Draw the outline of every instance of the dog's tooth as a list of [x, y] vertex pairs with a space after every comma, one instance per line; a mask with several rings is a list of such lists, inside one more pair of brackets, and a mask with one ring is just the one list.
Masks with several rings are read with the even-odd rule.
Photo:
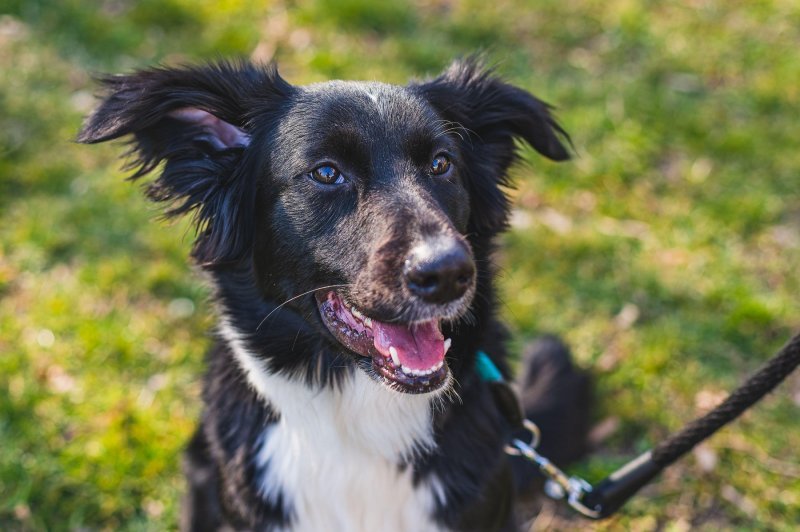
[[394, 346], [390, 346], [389, 348], [389, 352], [393, 362], [397, 367], [401, 366], [401, 365], [396, 348]]
[[452, 339], [451, 338], [447, 338], [444, 342], [444, 353], [446, 354], [449, 349], [450, 348], [452, 343]]
[[401, 369], [403, 373], [408, 374], [406, 375], [416, 376], [416, 370], [407, 367], [403, 365], [401, 365]]
[[372, 319], [368, 317], [367, 316], [364, 320], [364, 322], [368, 327], [372, 328]]

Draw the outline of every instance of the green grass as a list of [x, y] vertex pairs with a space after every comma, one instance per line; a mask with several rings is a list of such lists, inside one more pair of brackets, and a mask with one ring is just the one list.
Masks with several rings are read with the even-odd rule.
[[[574, 469], [595, 481], [703, 411], [768, 358], [800, 324], [800, 156], [797, 120], [800, 106], [800, 8], [794, 0], [678, 2], [543, 0], [373, 2], [367, 0], [278, 2], [187, 0], [128, 2], [10, 0], [0, 16], [0, 372], [0, 530], [157, 530], [175, 527], [182, 488], [178, 459], [199, 414], [203, 354], [212, 320], [206, 289], [186, 263], [191, 234], [185, 222], [167, 227], [124, 176], [117, 158], [123, 146], [82, 147], [70, 142], [93, 102], [92, 73], [236, 55], [278, 60], [285, 77], [297, 84], [339, 77], [399, 82], [436, 73], [453, 57], [483, 49], [509, 79], [557, 105], [559, 118], [573, 137], [578, 157], [559, 166], [526, 152], [526, 163], [516, 169], [514, 225], [498, 258], [504, 314], [514, 333], [513, 348], [543, 332], [559, 332], [573, 346], [577, 360], [596, 374], [599, 402], [596, 419], [609, 428], [594, 455]], [[600, 530], [793, 529], [800, 520], [800, 378], [796, 375], [760, 405], [665, 474], [614, 519], [592, 527]], [[537, 521], [538, 526], [569, 530], [586, 524], [561, 515]]]

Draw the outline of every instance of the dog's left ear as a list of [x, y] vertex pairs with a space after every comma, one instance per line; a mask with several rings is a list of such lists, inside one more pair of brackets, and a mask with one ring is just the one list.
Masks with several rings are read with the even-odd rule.
[[550, 114], [550, 107], [527, 92], [504, 82], [476, 58], [472, 58], [453, 62], [440, 76], [429, 82], [410, 86], [436, 109], [444, 119], [452, 123], [447, 126], [460, 130], [466, 138], [461, 151], [468, 160], [459, 171], [467, 173], [467, 184], [470, 189], [472, 230], [482, 234], [494, 234], [506, 226], [508, 214], [508, 200], [498, 185], [507, 185], [507, 169], [518, 158], [514, 139], [519, 139], [527, 143], [544, 156], [555, 161], [563, 161], [571, 156], [561, 139], [569, 143], [569, 136]]
[[251, 123], [252, 113], [264, 113], [278, 108], [292, 90], [291, 86], [280, 77], [273, 65], [258, 66], [245, 62], [221, 62], [197, 67], [159, 68], [140, 71], [129, 75], [102, 78], [107, 94], [100, 107], [87, 119], [77, 138], [80, 143], [96, 143], [132, 135], [134, 179], [140, 178], [156, 169], [161, 162], [165, 163], [159, 177], [147, 186], [147, 195], [151, 200], [168, 204], [166, 216], [176, 216], [192, 211], [198, 232], [193, 254], [200, 263], [208, 265], [235, 261], [246, 255], [252, 243], [252, 219], [254, 208], [254, 171], [246, 167], [248, 147], [253, 133]]

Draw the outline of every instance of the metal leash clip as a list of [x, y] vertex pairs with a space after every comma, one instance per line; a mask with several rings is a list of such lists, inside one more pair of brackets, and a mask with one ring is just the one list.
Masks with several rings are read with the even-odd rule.
[[512, 439], [511, 443], [505, 446], [505, 452], [512, 456], [521, 456], [536, 464], [547, 479], [545, 486], [545, 491], [551, 498], [559, 500], [567, 496], [567, 502], [572, 508], [588, 518], [597, 519], [601, 518], [601, 512], [597, 509], [588, 508], [582, 501], [585, 495], [592, 491], [592, 486], [582, 478], [576, 477], [569, 477], [547, 458], [539, 454], [535, 449], [539, 444], [541, 435], [538, 426], [526, 418], [522, 423], [524, 428], [532, 435], [528, 444], [517, 438]]

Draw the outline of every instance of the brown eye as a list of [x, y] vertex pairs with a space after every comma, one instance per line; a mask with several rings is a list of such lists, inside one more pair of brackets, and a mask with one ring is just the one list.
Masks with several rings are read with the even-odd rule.
[[328, 185], [339, 184], [344, 183], [344, 178], [339, 170], [330, 165], [323, 165], [316, 168], [309, 173], [309, 177], [320, 183]]
[[439, 154], [431, 161], [430, 171], [432, 175], [442, 175], [448, 172], [451, 166], [451, 162], [447, 156], [443, 154]]

